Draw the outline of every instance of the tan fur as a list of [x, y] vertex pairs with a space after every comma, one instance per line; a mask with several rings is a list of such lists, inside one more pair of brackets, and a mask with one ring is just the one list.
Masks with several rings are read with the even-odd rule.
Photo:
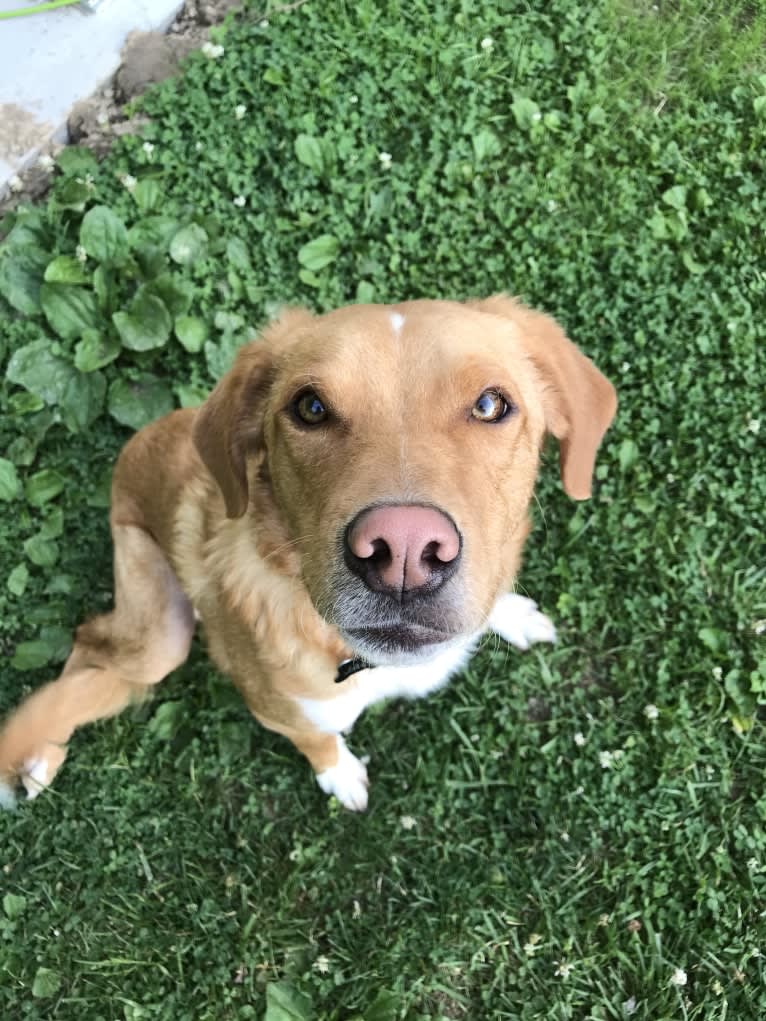
[[[287, 736], [320, 772], [336, 764], [336, 736], [320, 732], [305, 716], [297, 699], [332, 699], [338, 692], [333, 680], [339, 662], [353, 654], [332, 622], [332, 564], [337, 562], [338, 534], [360, 509], [377, 502], [424, 503], [447, 510], [465, 538], [461, 598], [454, 610], [465, 633], [481, 630], [496, 598], [514, 582], [529, 526], [528, 513], [544, 433], [552, 432], [560, 441], [563, 486], [576, 500], [588, 496], [596, 449], [617, 407], [613, 388], [551, 319], [502, 296], [465, 304], [423, 301], [391, 306], [352, 306], [321, 317], [291, 310], [239, 353], [234, 366], [199, 411], [177, 411], [140, 431], [123, 449], [114, 472], [111, 519], [115, 551], [115, 610], [83, 625], [61, 677], [37, 691], [11, 716], [0, 733], [0, 780], [26, 774], [35, 760], [46, 760], [45, 784], [63, 762], [70, 734], [80, 725], [116, 713], [186, 659], [194, 627], [194, 610], [202, 621], [211, 657], [239, 688], [250, 710], [264, 725]], [[313, 384], [337, 413], [332, 428], [297, 429], [286, 408], [301, 386]], [[501, 386], [519, 409], [511, 421], [489, 426], [471, 419], [470, 410], [480, 392]], [[391, 312], [405, 317], [401, 337], [391, 326]]]

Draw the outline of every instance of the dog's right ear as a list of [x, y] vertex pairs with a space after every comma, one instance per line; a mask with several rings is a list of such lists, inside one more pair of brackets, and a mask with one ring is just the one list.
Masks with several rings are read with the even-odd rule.
[[221, 490], [228, 518], [239, 518], [245, 513], [248, 503], [248, 487], [246, 453], [255, 446], [261, 433], [262, 403], [268, 388], [272, 359], [271, 352], [262, 341], [254, 341], [240, 349], [230, 370], [219, 382], [209, 397], [197, 412], [193, 425], [192, 438], [199, 455]]
[[262, 437], [266, 397], [272, 381], [274, 353], [289, 336], [312, 319], [312, 314], [298, 308], [285, 311], [263, 331], [262, 338], [242, 347], [238, 352], [233, 365], [198, 411], [193, 424], [192, 438], [199, 455], [222, 492], [228, 518], [238, 518], [245, 514], [248, 504], [247, 453], [257, 450]]

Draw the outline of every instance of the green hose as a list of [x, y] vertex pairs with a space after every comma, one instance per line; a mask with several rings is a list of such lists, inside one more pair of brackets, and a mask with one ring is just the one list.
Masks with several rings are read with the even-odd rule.
[[2, 20], [45, 12], [69, 5], [79, 4], [82, 0], [49, 0], [49, 2], [39, 4], [22, 9], [18, 9], [4, 12], [0, 12], [0, 20]]

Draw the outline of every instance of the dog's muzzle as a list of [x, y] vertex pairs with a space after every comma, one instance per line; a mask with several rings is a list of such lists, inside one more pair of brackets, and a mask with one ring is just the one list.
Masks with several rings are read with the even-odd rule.
[[339, 562], [334, 575], [332, 609], [328, 616], [358, 655], [372, 663], [406, 664], [425, 659], [464, 634], [460, 613], [459, 578], [462, 559], [462, 538], [452, 518], [432, 506], [384, 504], [365, 508], [352, 519], [341, 537]]

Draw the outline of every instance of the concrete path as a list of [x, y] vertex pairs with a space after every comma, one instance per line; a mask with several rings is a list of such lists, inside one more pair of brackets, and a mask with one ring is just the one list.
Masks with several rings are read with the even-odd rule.
[[[133, 30], [165, 30], [183, 5], [181, 0], [87, 0], [79, 4], [44, 13], [0, 20], [0, 197], [6, 192], [11, 178], [33, 162], [51, 141], [66, 142], [66, 123], [69, 112], [77, 101], [87, 98], [117, 70], [125, 37]], [[0, 13], [34, 6], [40, 0], [0, 0]]]

